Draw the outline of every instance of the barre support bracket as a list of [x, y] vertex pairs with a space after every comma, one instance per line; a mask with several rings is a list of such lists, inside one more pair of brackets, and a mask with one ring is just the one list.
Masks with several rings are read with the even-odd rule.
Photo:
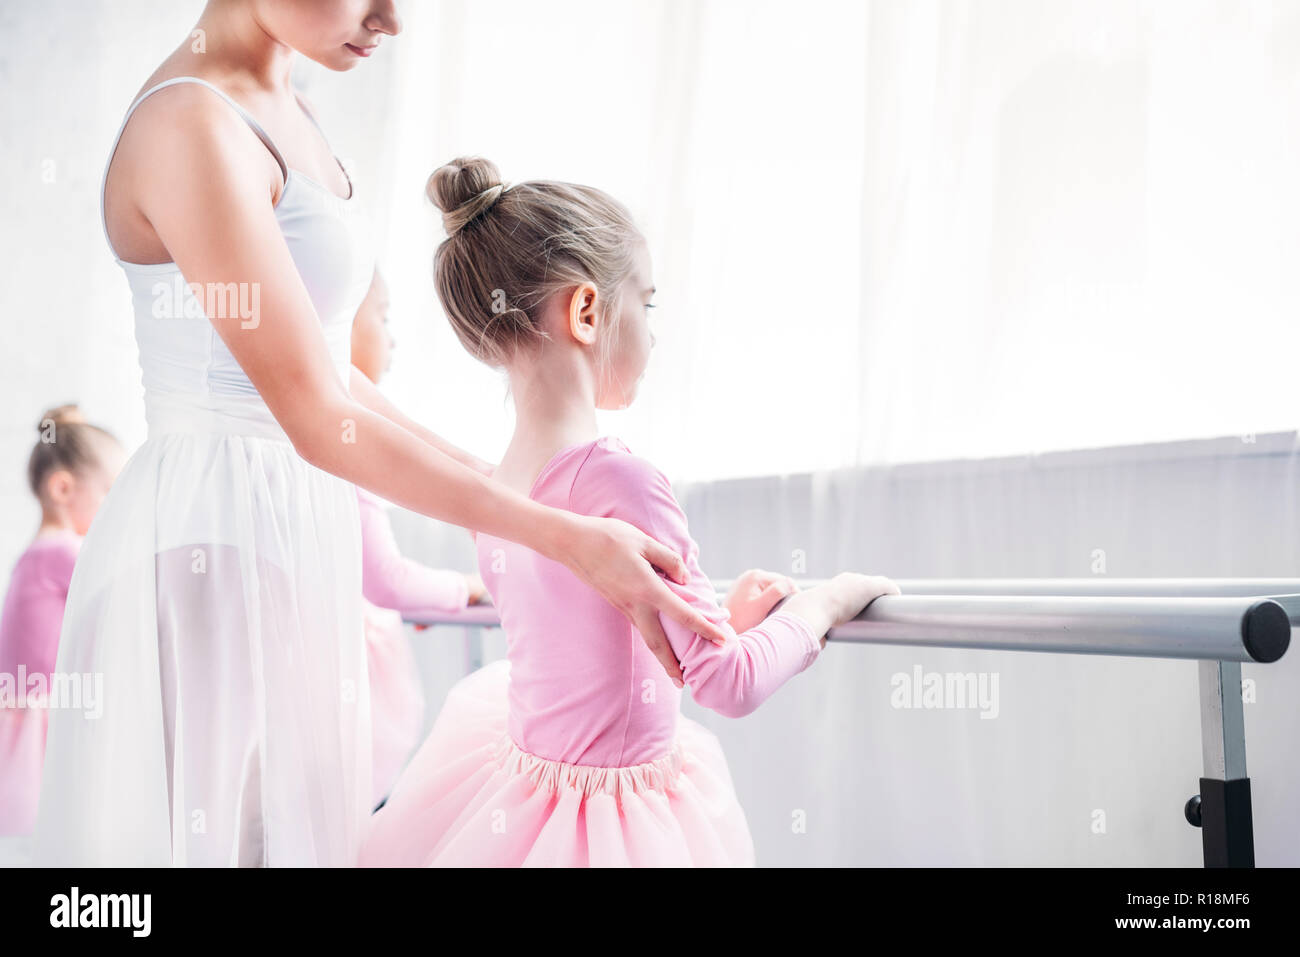
[[1255, 867], [1250, 783], [1246, 773], [1244, 714], [1241, 679], [1241, 663], [1233, 661], [1203, 661], [1198, 664], [1199, 672], [1204, 776], [1200, 780], [1200, 794], [1189, 801], [1185, 813], [1189, 822], [1201, 828], [1204, 866], [1208, 868], [1251, 868]]

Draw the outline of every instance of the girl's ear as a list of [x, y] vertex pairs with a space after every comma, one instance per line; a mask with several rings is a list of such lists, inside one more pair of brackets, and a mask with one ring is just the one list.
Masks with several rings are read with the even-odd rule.
[[598, 310], [598, 291], [592, 283], [586, 282], [577, 286], [572, 295], [569, 306], [569, 331], [575, 340], [585, 345], [594, 345], [597, 339]]
[[76, 481], [71, 472], [65, 469], [57, 469], [47, 476], [44, 485], [44, 489], [49, 502], [58, 505], [64, 505], [71, 497]]

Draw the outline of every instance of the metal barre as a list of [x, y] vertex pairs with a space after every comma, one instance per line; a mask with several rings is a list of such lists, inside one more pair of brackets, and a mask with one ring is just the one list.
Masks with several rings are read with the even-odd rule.
[[[1102, 596], [909, 594], [901, 581], [905, 594], [878, 598], [855, 620], [830, 631], [829, 640], [840, 642], [1201, 660], [1267, 663], [1280, 659], [1290, 645], [1291, 623], [1287, 607], [1273, 599], [1250, 596], [1222, 597], [1110, 597]], [[460, 612], [419, 616], [408, 620], [421, 625], [499, 626], [496, 610], [489, 606], [475, 606]]]
[[896, 583], [905, 594], [931, 595], [1078, 596], [1121, 597], [1266, 597], [1300, 594], [1300, 579], [1275, 578], [1265, 579], [1231, 578], [1096, 578], [896, 579]]
[[1209, 598], [905, 595], [878, 598], [858, 619], [832, 630], [829, 639], [839, 641], [1000, 650], [1268, 663], [1280, 659], [1289, 646], [1291, 626], [1287, 611], [1274, 600], [1253, 598]]
[[[830, 631], [829, 640], [842, 642], [1198, 660], [1204, 777], [1183, 811], [1188, 822], [1201, 829], [1204, 862], [1206, 867], [1254, 867], [1252, 804], [1246, 768], [1241, 662], [1267, 663], [1279, 660], [1288, 650], [1293, 623], [1300, 627], [1300, 579], [1075, 579], [958, 579], [896, 580], [903, 594], [878, 598], [856, 619]], [[497, 611], [487, 604], [459, 612], [408, 619], [420, 624], [498, 627]], [[721, 601], [731, 583], [718, 581]]]
[[1300, 627], [1300, 579], [1196, 578], [1103, 578], [979, 579], [896, 579], [901, 591], [907, 595], [1016, 596], [1142, 597], [1190, 598], [1195, 597], [1247, 597], [1270, 598], [1285, 608], [1293, 627]]

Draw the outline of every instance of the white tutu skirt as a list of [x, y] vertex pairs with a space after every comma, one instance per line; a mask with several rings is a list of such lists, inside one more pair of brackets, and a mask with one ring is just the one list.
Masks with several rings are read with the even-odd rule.
[[91, 706], [52, 706], [33, 856], [38, 865], [349, 866], [355, 862], [360, 831], [371, 806], [369, 705], [362, 618], [359, 519], [355, 487], [302, 461], [261, 403], [228, 400], [214, 409], [150, 412], [151, 435], [119, 476], [88, 533], [72, 579], [55, 671], [96, 698]]

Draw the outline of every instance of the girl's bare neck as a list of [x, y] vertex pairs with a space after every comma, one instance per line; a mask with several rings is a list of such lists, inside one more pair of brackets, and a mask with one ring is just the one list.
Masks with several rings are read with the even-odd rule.
[[36, 540], [75, 531], [72, 521], [61, 516], [47, 514], [43, 516], [35, 536]]
[[550, 373], [527, 378], [511, 375], [516, 412], [516, 425], [510, 444], [495, 474], [505, 484], [527, 495], [542, 470], [562, 449], [595, 440], [599, 435], [591, 390], [580, 375], [576, 379]]

